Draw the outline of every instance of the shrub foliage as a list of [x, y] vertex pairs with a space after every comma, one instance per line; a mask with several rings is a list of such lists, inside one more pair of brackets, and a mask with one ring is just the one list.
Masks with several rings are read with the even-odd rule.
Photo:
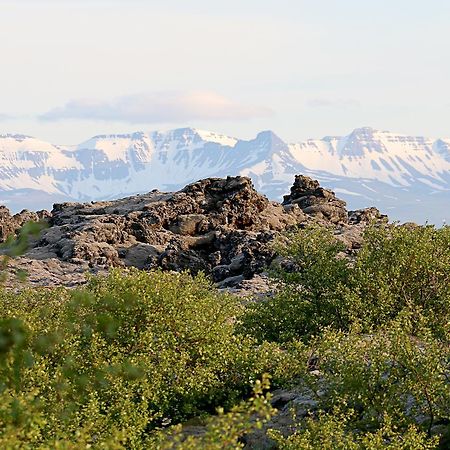
[[346, 331], [357, 322], [365, 332], [384, 325], [406, 309], [417, 311], [424, 315], [437, 333], [445, 331], [450, 319], [450, 227], [442, 228], [392, 225], [380, 227], [373, 226], [366, 231], [362, 248], [352, 262], [342, 256], [343, 245], [335, 238], [330, 230], [314, 226], [302, 231], [292, 233], [277, 244], [279, 253], [290, 260], [290, 270], [286, 270], [286, 264], [273, 267], [273, 273], [282, 286], [276, 296], [268, 301], [252, 304], [243, 320], [245, 328], [258, 339], [281, 342], [301, 338], [307, 339], [312, 335], [320, 333], [324, 326]]
[[[368, 228], [362, 249], [350, 259], [343, 256], [343, 247], [330, 231], [316, 226], [290, 234], [276, 244], [280, 262], [271, 269], [278, 286], [275, 295], [252, 304], [216, 291], [206, 276], [132, 270], [111, 272], [109, 276], [92, 278], [86, 287], [70, 290], [65, 288], [0, 291], [0, 448], [111, 449], [243, 449], [245, 433], [266, 433], [275, 449], [414, 449], [449, 448], [450, 428], [450, 228], [390, 226]], [[309, 393], [318, 406], [294, 419], [281, 433], [265, 423], [277, 413], [270, 404], [269, 379], [272, 389], [294, 387]], [[192, 426], [202, 432], [191, 433]]]

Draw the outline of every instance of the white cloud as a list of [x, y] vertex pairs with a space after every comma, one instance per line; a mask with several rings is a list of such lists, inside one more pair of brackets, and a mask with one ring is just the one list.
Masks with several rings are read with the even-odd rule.
[[162, 92], [130, 95], [119, 97], [109, 101], [83, 99], [70, 101], [63, 106], [55, 108], [41, 115], [40, 119], [50, 121], [65, 119], [77, 119], [115, 121], [131, 123], [147, 123], [182, 122], [194, 120], [238, 120], [269, 116], [273, 113], [270, 109], [258, 106], [245, 105], [231, 100], [216, 93], [207, 91], [172, 92]]

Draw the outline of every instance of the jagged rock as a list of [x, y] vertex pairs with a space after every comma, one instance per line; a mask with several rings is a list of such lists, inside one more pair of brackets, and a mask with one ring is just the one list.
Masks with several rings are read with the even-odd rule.
[[[168, 270], [184, 270], [213, 272], [214, 267], [219, 267], [214, 273], [216, 281], [221, 281], [230, 276], [244, 275], [247, 279], [270, 263], [273, 252], [268, 245], [276, 233], [307, 219], [300, 209], [288, 212], [280, 205], [257, 193], [248, 177], [230, 177], [226, 179], [212, 178], [198, 181], [175, 193], [161, 193], [157, 191], [116, 201], [85, 204], [67, 203], [55, 205], [50, 222], [51, 227], [45, 232], [30, 252], [37, 259], [40, 253], [56, 256], [64, 261], [75, 263], [86, 261], [91, 267], [122, 266], [134, 266], [148, 269], [158, 266]], [[221, 270], [220, 265], [227, 269]]]
[[35, 222], [49, 219], [50, 213], [44, 210], [36, 212], [32, 212], [27, 210], [23, 210], [19, 213], [12, 215], [7, 207], [0, 205], [0, 242], [4, 242], [9, 236], [17, 233], [24, 224], [30, 221], [34, 221]]
[[338, 224], [335, 228], [335, 236], [343, 243], [349, 252], [360, 249], [363, 242], [363, 235], [364, 231], [369, 224], [375, 223], [379, 224], [388, 222], [388, 217], [380, 213], [379, 209], [372, 207], [348, 212], [348, 224]]
[[250, 279], [234, 280], [239, 282], [238, 283], [230, 286], [226, 286], [222, 287], [219, 283], [218, 288], [226, 291], [235, 295], [249, 299], [252, 301], [257, 301], [260, 299], [265, 299], [274, 294], [275, 282], [268, 277], [267, 273], [264, 272], [260, 274], [256, 274]]
[[158, 259], [163, 252], [164, 248], [160, 246], [156, 246], [144, 243], [139, 243], [135, 245], [128, 248], [120, 249], [118, 251], [119, 258], [122, 258], [123, 262], [125, 266], [134, 267], [139, 269], [143, 269], [148, 266], [155, 265]]
[[347, 223], [348, 219], [346, 204], [343, 200], [338, 199], [332, 191], [320, 187], [318, 181], [314, 180], [309, 177], [301, 175], [296, 175], [294, 184], [291, 188], [291, 194], [284, 196], [283, 205], [298, 205], [304, 213], [323, 219], [331, 223]]
[[218, 283], [217, 287], [220, 289], [231, 288], [233, 288], [239, 285], [245, 279], [243, 275], [235, 275], [237, 276], [233, 276], [226, 278], [219, 283]]
[[[105, 270], [90, 268], [87, 263], [79, 264], [68, 263], [55, 258], [51, 258], [38, 260], [27, 258], [18, 258], [10, 261], [8, 265], [9, 273], [7, 278], [4, 283], [4, 286], [11, 289], [19, 289], [24, 286], [28, 285], [45, 286], [52, 286], [63, 285], [67, 287], [75, 287], [86, 283], [86, 274], [93, 274], [106, 273]], [[19, 270], [24, 272], [28, 275], [25, 281], [20, 281], [14, 274]]]
[[388, 217], [380, 212], [377, 208], [373, 207], [368, 207], [370, 208], [365, 208], [360, 210], [352, 211], [348, 211], [348, 220], [350, 224], [359, 224], [361, 223], [368, 224], [374, 221], [381, 222], [388, 222]]
[[[188, 270], [194, 273], [201, 271], [211, 275], [220, 287], [240, 292], [242, 285], [246, 290], [246, 282], [267, 268], [275, 256], [272, 242], [281, 232], [312, 222], [319, 222], [333, 227], [337, 236], [352, 250], [360, 245], [362, 232], [370, 217], [382, 217], [377, 210], [352, 211], [349, 220], [344, 202], [336, 198], [334, 193], [320, 187], [318, 182], [303, 176], [297, 176], [290, 195], [286, 196], [283, 204], [272, 202], [255, 190], [249, 178], [239, 176], [225, 178], [209, 178], [192, 183], [180, 191], [171, 193], [155, 191], [118, 200], [101, 202], [55, 204], [49, 220], [49, 226], [22, 259], [40, 261], [39, 270], [48, 271], [45, 260], [62, 261], [68, 270], [102, 271], [110, 267], [135, 267], [146, 270], [158, 267], [175, 271]], [[3, 234], [14, 232], [27, 220], [37, 220], [46, 215], [24, 212], [12, 217], [4, 207], [0, 212], [0, 225]], [[72, 279], [61, 275], [62, 284], [74, 284]], [[36, 277], [41, 280], [54, 280], [57, 275]]]

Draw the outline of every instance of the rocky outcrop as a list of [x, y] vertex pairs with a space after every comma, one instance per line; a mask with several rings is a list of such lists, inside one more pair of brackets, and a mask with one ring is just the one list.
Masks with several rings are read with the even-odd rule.
[[9, 236], [16, 234], [25, 223], [32, 221], [37, 222], [42, 220], [46, 220], [50, 217], [50, 213], [46, 211], [31, 212], [27, 210], [23, 210], [19, 213], [12, 215], [7, 207], [0, 205], [0, 243], [5, 241]]
[[368, 224], [372, 222], [388, 222], [388, 216], [380, 213], [378, 209], [374, 207], [365, 208], [360, 210], [352, 211], [348, 211], [348, 223], [354, 225], [363, 223], [364, 224]]
[[303, 212], [310, 215], [334, 224], [348, 222], [348, 216], [346, 208], [346, 203], [342, 200], [338, 199], [332, 191], [320, 187], [319, 182], [303, 175], [297, 175], [289, 195], [284, 196], [283, 205], [297, 205], [301, 208]]
[[266, 267], [273, 256], [269, 244], [278, 232], [308, 220], [298, 207], [288, 211], [281, 205], [270, 201], [255, 191], [249, 179], [243, 176], [224, 179], [208, 179], [193, 183], [177, 193], [162, 193], [157, 191], [116, 201], [81, 204], [67, 203], [55, 205], [48, 229], [27, 256], [36, 259], [58, 258], [63, 261], [78, 264], [86, 262], [91, 266], [134, 266], [144, 270], [159, 267], [169, 270], [190, 270], [194, 272], [204, 271], [211, 274], [216, 282], [237, 276], [247, 278]]
[[[79, 274], [88, 271], [98, 272], [111, 267], [135, 267], [146, 270], [158, 267], [168, 270], [188, 270], [194, 273], [201, 271], [211, 275], [220, 288], [232, 289], [264, 271], [275, 257], [271, 243], [275, 237], [286, 230], [316, 221], [333, 226], [340, 237], [350, 249], [358, 246], [361, 233], [369, 217], [369, 213], [353, 212], [349, 220], [344, 202], [336, 198], [332, 192], [320, 187], [318, 182], [303, 176], [297, 176], [290, 195], [285, 197], [283, 204], [272, 202], [255, 190], [249, 178], [239, 176], [225, 178], [209, 178], [190, 184], [180, 191], [172, 193], [163, 193], [156, 190], [149, 193], [112, 201], [84, 203], [67, 203], [55, 204], [49, 220], [49, 226], [24, 257], [14, 263], [19, 266], [28, 266], [35, 272], [42, 268], [42, 274], [34, 276], [36, 280], [54, 280], [60, 278], [62, 283], [72, 285], [80, 283]], [[5, 230], [13, 231], [16, 227], [8, 218], [4, 223]], [[30, 218], [34, 220], [41, 217], [30, 212]], [[58, 270], [58, 262], [62, 262], [63, 269]], [[372, 212], [374, 218], [380, 213]], [[29, 217], [22, 213], [21, 219]]]

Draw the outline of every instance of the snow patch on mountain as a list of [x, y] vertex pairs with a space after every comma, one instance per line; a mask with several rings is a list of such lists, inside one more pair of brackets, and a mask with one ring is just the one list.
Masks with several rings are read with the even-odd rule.
[[449, 188], [448, 183], [448, 177], [450, 169], [450, 152], [448, 160], [445, 156], [448, 149], [445, 141], [434, 141], [428, 138], [399, 135], [388, 132], [377, 131], [370, 128], [364, 128], [356, 130], [346, 137], [317, 140], [312, 140], [298, 144], [293, 144], [289, 147], [294, 158], [311, 170], [322, 170], [343, 177], [374, 179], [396, 187], [408, 187], [417, 180], [444, 190]]
[[218, 133], [190, 128], [161, 131], [96, 136], [76, 146], [58, 146], [24, 135], [0, 135], [0, 197], [14, 209], [25, 207], [34, 209], [43, 202], [67, 200], [86, 201], [116, 198], [157, 188], [163, 190], [176, 190], [192, 181], [211, 176], [243, 175], [252, 177], [256, 188], [267, 194], [269, 198], [278, 199], [288, 192], [295, 174], [302, 173], [316, 178], [325, 186], [333, 189], [348, 201], [350, 208], [374, 205], [383, 210], [389, 210], [393, 219], [441, 222], [450, 218], [444, 205], [450, 198], [450, 139], [434, 139], [397, 134], [365, 127], [357, 129], [343, 137], [332, 136], [288, 144], [271, 131], [260, 132], [253, 140], [242, 140]]

